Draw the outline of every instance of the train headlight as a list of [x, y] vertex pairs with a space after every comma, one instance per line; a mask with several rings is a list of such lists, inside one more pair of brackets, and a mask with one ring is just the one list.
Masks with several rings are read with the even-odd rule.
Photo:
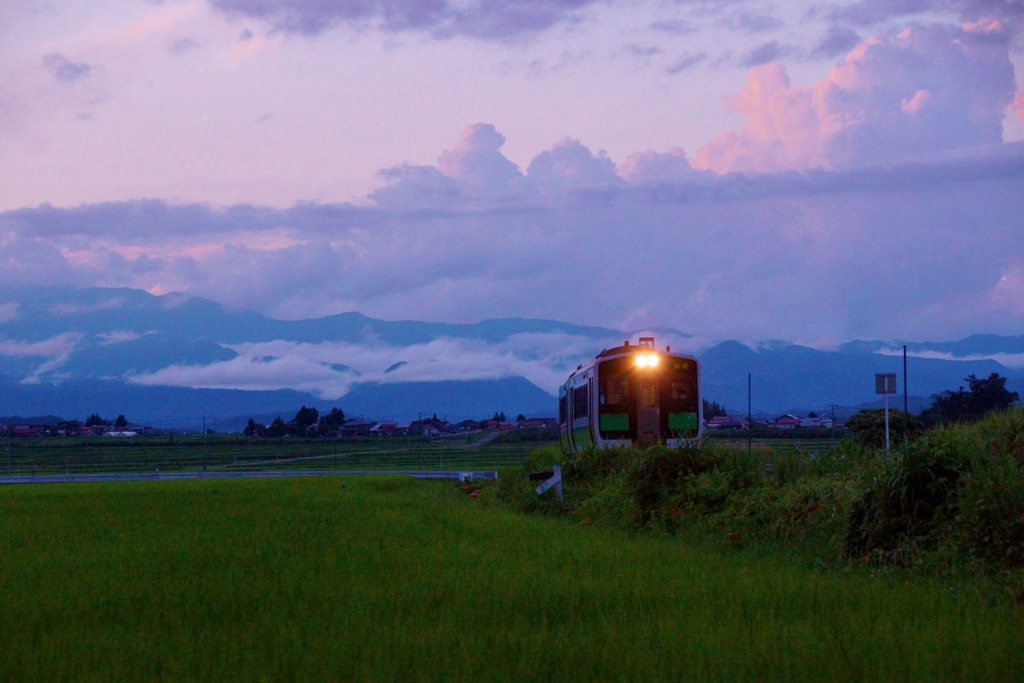
[[647, 357], [647, 364], [649, 367], [653, 367], [657, 365], [659, 360], [656, 355], [652, 354]]
[[658, 363], [658, 357], [653, 354], [648, 355], [638, 355], [636, 358], [636, 362], [638, 366], [642, 368], [647, 367], [655, 367]]
[[646, 367], [648, 363], [648, 357], [644, 355], [638, 355], [636, 358], [636, 362], [639, 367]]

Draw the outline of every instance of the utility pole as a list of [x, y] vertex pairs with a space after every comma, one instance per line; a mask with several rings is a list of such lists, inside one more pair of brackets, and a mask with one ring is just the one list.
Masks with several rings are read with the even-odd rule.
[[831, 444], [834, 449], [835, 443], [835, 404], [830, 404], [831, 412]]
[[11, 425], [5, 426], [6, 444], [7, 468], [8, 477], [12, 472], [11, 456], [10, 445], [10, 431]]
[[203, 416], [203, 429], [202, 446], [203, 468], [204, 472], [207, 468], [207, 449], [206, 442], [207, 444], [206, 435], [206, 418], [207, 417]]
[[748, 373], [748, 456], [750, 456], [752, 452], [752, 431], [753, 427], [752, 414], [752, 408], [751, 373]]
[[908, 446], [909, 434], [909, 420], [907, 378], [907, 346], [903, 344], [903, 362], [904, 406], [904, 422], [903, 437], [905, 454]]

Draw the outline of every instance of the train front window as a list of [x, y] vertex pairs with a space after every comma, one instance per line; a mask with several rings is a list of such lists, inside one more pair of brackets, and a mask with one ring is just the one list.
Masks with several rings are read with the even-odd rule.
[[657, 407], [656, 383], [653, 377], [644, 377], [640, 379], [640, 408], [653, 408]]
[[635, 363], [631, 357], [603, 361], [598, 367], [598, 402], [599, 408], [598, 425], [602, 439], [635, 439], [636, 429]]
[[690, 359], [672, 358], [665, 369], [662, 385], [662, 403], [661, 418], [663, 431], [678, 436], [690, 438], [696, 436], [699, 425], [698, 387], [696, 362]]

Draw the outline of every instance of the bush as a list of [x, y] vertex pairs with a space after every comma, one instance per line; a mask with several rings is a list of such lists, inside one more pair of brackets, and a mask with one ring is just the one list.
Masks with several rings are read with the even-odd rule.
[[1024, 407], [991, 416], [974, 425], [944, 427], [924, 434], [890, 457], [860, 440], [848, 439], [823, 454], [792, 452], [757, 446], [750, 451], [715, 440], [691, 449], [670, 449], [663, 446], [619, 448], [564, 454], [555, 446], [533, 452], [523, 470], [542, 471], [557, 463], [562, 466], [565, 503], [559, 503], [551, 493], [539, 497], [523, 472], [502, 477], [498, 484], [498, 498], [526, 512], [559, 515], [580, 521], [671, 534], [687, 532], [723, 537], [812, 542], [822, 556], [953, 571], [958, 566], [1015, 572], [1024, 567]]
[[974, 426], [946, 426], [928, 433], [872, 475], [865, 490], [851, 504], [846, 540], [846, 554], [875, 560], [908, 563], [925, 553], [944, 546], [948, 561], [965, 558], [1015, 568], [1024, 566], [1024, 408], [993, 415]]
[[[845, 426], [857, 440], [866, 445], [876, 448], [883, 448], [885, 444], [885, 409], [863, 409], [850, 417]], [[904, 411], [889, 409], [889, 428], [890, 444], [902, 443], [902, 438], [904, 423]], [[908, 418], [908, 439], [913, 442], [922, 432], [922, 423], [918, 417], [911, 414]]]

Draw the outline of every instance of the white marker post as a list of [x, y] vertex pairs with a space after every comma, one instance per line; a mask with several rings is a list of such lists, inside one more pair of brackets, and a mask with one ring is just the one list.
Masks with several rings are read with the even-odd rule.
[[896, 373], [889, 373], [887, 374], [875, 374], [876, 394], [884, 394], [885, 398], [885, 440], [887, 457], [890, 453], [889, 416], [889, 410], [888, 395], [896, 393]]
[[[563, 501], [562, 479], [560, 466], [555, 465], [550, 477], [548, 478], [535, 489], [537, 494], [541, 495], [553, 487], [555, 488], [555, 495], [559, 501]], [[538, 475], [530, 475], [532, 479]]]

